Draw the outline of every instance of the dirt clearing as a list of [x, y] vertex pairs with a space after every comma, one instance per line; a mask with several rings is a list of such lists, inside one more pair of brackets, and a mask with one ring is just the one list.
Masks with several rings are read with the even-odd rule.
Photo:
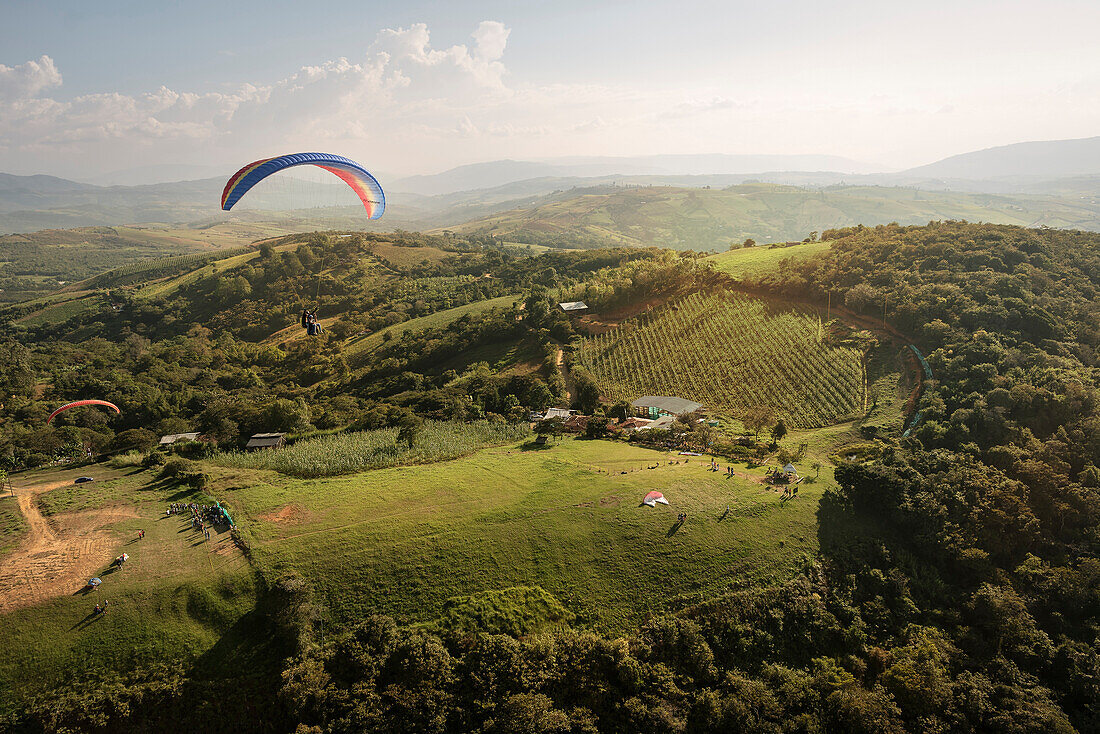
[[71, 484], [68, 480], [19, 488], [15, 490], [20, 509], [29, 526], [29, 531], [18, 548], [3, 560], [0, 569], [0, 613], [35, 604], [51, 598], [72, 594], [81, 588], [89, 577], [96, 575], [110, 560], [117, 541], [107, 528], [118, 521], [138, 516], [130, 507], [115, 507], [59, 514], [46, 519], [38, 510], [36, 495]]

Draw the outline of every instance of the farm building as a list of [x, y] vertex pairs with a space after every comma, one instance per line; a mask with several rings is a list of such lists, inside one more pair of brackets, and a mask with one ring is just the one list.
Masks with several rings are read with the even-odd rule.
[[638, 427], [636, 431], [649, 430], [668, 430], [676, 421], [676, 417], [667, 414], [660, 417], [655, 420], [649, 421], [647, 425]]
[[574, 411], [564, 408], [549, 408], [543, 417], [543, 419], [562, 418], [560, 419], [567, 420], [572, 415], [574, 414]]
[[246, 444], [246, 449], [252, 450], [263, 448], [271, 448], [282, 447], [285, 443], [286, 433], [259, 433], [253, 435]]
[[564, 312], [571, 315], [574, 314], [583, 313], [587, 311], [588, 307], [586, 303], [582, 301], [578, 301], [574, 302], [562, 302], [558, 304], [559, 308]]
[[617, 428], [624, 431], [631, 432], [645, 428], [648, 428], [653, 422], [652, 420], [643, 418], [631, 417], [622, 421], [615, 426]]
[[573, 414], [563, 422], [563, 428], [566, 432], [577, 433], [584, 432], [587, 426], [590, 417], [588, 416], [577, 414]]
[[635, 410], [648, 412], [649, 416], [654, 418], [667, 415], [676, 416], [694, 412], [702, 408], [702, 404], [682, 398], [665, 396], [644, 396], [632, 402], [632, 406]]
[[198, 440], [199, 434], [198, 432], [188, 432], [190, 433], [173, 434], [165, 435], [160, 438], [159, 445], [164, 446], [168, 446], [178, 442], [194, 441]]

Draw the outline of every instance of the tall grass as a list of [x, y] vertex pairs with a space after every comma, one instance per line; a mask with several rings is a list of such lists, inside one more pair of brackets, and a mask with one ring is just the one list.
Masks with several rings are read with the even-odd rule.
[[397, 428], [325, 436], [301, 441], [284, 448], [251, 452], [220, 453], [211, 460], [218, 465], [235, 468], [266, 469], [301, 478], [332, 476], [405, 464], [426, 463], [456, 458], [483, 447], [517, 441], [529, 434], [529, 426], [479, 421], [471, 423], [430, 421], [424, 424], [410, 448], [397, 442]]

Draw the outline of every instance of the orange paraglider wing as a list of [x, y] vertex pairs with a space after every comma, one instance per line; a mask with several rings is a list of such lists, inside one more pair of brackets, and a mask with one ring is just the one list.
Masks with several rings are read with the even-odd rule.
[[103, 400], [93, 399], [72, 402], [62, 406], [50, 414], [46, 422], [48, 426], [53, 418], [63, 412], [72, 408], [89, 405], [98, 405], [107, 407], [112, 409], [117, 413], [121, 413], [120, 409], [112, 403]]

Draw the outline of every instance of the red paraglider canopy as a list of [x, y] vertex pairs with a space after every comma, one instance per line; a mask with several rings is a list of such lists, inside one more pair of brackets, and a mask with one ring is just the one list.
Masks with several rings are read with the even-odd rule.
[[98, 405], [107, 407], [112, 409], [117, 413], [121, 413], [120, 409], [112, 403], [106, 401], [95, 399], [89, 399], [72, 402], [62, 406], [50, 414], [46, 422], [48, 426], [53, 418], [63, 412], [72, 408], [89, 405]]

